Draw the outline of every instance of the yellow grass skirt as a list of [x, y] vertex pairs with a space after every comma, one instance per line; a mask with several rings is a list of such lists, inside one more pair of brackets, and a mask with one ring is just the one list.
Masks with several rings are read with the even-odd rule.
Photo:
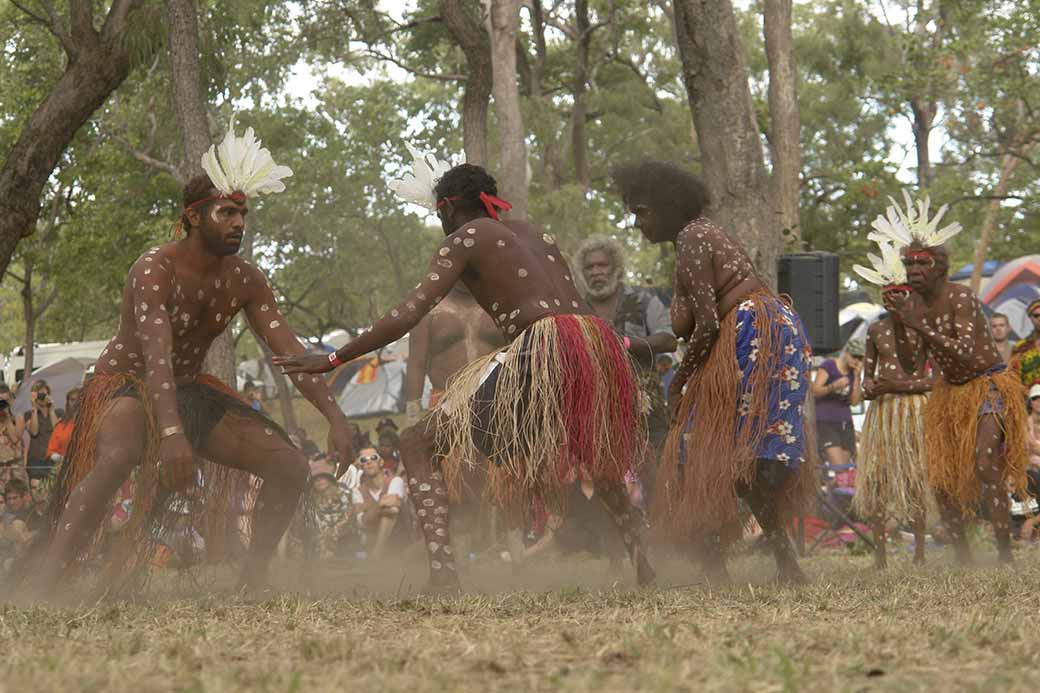
[[[975, 469], [977, 427], [982, 415], [979, 411], [988, 403], [999, 420], [1003, 431], [1006, 463], [1004, 481], [1010, 482], [1011, 490], [1024, 496], [1027, 492], [1027, 417], [1020, 380], [1009, 370], [997, 374], [980, 376], [962, 385], [953, 385], [943, 382], [936, 385], [925, 408], [926, 448], [929, 483], [936, 494], [951, 501], [965, 512], [977, 504], [981, 491], [981, 484]], [[1001, 400], [1004, 409], [1000, 413]]]
[[905, 520], [925, 511], [927, 494], [927, 466], [925, 460], [925, 424], [924, 413], [928, 399], [926, 394], [885, 394], [871, 402], [866, 413], [857, 462], [856, 488], [852, 506], [861, 519], [871, 519], [881, 514]]

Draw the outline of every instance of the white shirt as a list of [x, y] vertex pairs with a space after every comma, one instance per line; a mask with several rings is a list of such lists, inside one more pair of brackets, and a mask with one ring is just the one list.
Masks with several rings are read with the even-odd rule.
[[[382, 490], [381, 486], [374, 490], [369, 487], [362, 491], [360, 483], [352, 489], [352, 499], [353, 503], [356, 508], [362, 508], [365, 502], [363, 493], [367, 492], [370, 498], [374, 501], [379, 501], [382, 495]], [[396, 476], [391, 479], [386, 491], [387, 495], [395, 495], [404, 500], [406, 496], [406, 489], [404, 479], [400, 476]], [[360, 519], [364, 512], [358, 512], [358, 518]]]

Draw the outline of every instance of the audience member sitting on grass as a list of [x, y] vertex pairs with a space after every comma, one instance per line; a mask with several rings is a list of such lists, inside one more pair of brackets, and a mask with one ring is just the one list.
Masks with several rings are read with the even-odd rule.
[[14, 479], [8, 483], [4, 493], [5, 506], [0, 533], [0, 557], [4, 574], [8, 573], [16, 562], [22, 555], [32, 540], [33, 534], [29, 526], [33, 508], [28, 485], [20, 479]]
[[[1027, 469], [1028, 485], [1028, 492], [1034, 498], [1040, 499], [1040, 384], [1035, 384], [1029, 389], [1028, 396], [1029, 417], [1027, 421], [1028, 428], [1027, 443], [1029, 447], [1029, 465]], [[1025, 540], [1032, 539], [1035, 531], [1040, 521], [1040, 515], [1035, 515], [1027, 518], [1019, 530], [1019, 538]]]
[[404, 472], [400, 459], [399, 446], [400, 441], [399, 436], [395, 429], [391, 429], [383, 428], [379, 435], [379, 444], [378, 451], [383, 461], [383, 466], [386, 471], [392, 474], [403, 474]]
[[326, 560], [344, 555], [351, 550], [353, 541], [357, 536], [355, 529], [350, 493], [337, 484], [331, 466], [326, 464], [327, 470], [312, 475], [310, 482], [310, 493], [308, 510], [311, 514], [311, 525], [314, 529], [316, 554], [318, 558]]
[[396, 541], [408, 536], [408, 530], [401, 518], [406, 491], [404, 480], [399, 476], [385, 472], [382, 465], [382, 458], [376, 449], [370, 447], [361, 450], [358, 458], [362, 472], [358, 487], [353, 492], [353, 504], [362, 533], [365, 551], [373, 558], [381, 558], [390, 540]]
[[624, 554], [624, 547], [618, 540], [613, 520], [596, 492], [595, 484], [583, 468], [579, 478], [572, 469], [570, 476], [570, 485], [563, 514], [549, 513], [544, 533], [538, 541], [523, 552], [524, 559], [532, 557], [551, 547], [556, 547], [563, 555], [585, 553], [597, 558], [607, 557], [613, 562], [620, 561]]

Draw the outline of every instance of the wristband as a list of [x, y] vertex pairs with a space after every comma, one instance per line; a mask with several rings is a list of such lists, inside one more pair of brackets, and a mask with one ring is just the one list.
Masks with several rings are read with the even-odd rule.
[[623, 344], [626, 350], [630, 349], [631, 345], [631, 341], [629, 337], [624, 335], [623, 340]]
[[343, 364], [343, 361], [339, 357], [337, 352], [333, 350], [333, 352], [329, 354], [328, 359], [329, 363], [335, 367]]

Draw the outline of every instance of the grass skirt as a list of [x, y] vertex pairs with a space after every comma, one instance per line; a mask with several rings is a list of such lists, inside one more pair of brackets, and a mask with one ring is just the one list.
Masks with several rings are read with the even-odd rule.
[[[578, 467], [584, 468], [596, 482], [623, 483], [626, 472], [641, 460], [646, 441], [641, 392], [637, 373], [616, 332], [598, 317], [578, 315], [552, 315], [536, 321], [504, 349], [475, 360], [454, 376], [437, 406], [442, 422], [437, 431], [437, 448], [451, 494], [457, 495], [461, 476], [460, 465], [476, 466], [485, 454], [493, 464], [489, 473], [489, 494], [503, 512], [513, 521], [528, 508], [537, 496], [551, 507], [559, 507]], [[493, 375], [494, 385], [490, 392], [487, 383]], [[474, 436], [482, 441], [479, 450]], [[480, 402], [487, 416], [481, 414]]]
[[870, 519], [880, 515], [906, 520], [925, 512], [927, 495], [927, 467], [925, 461], [925, 426], [924, 413], [929, 396], [923, 394], [886, 394], [871, 402], [866, 413], [857, 465], [856, 488], [852, 506], [860, 518]]
[[[81, 557], [88, 559], [102, 558], [105, 566], [105, 584], [120, 592], [135, 586], [138, 579], [147, 576], [147, 567], [170, 552], [171, 537], [204, 536], [206, 549], [205, 558], [212, 561], [224, 559], [233, 498], [243, 487], [244, 472], [213, 464], [200, 458], [196, 460], [201, 473], [201, 483], [190, 501], [183, 496], [168, 494], [161, 489], [159, 474], [159, 434], [145, 383], [131, 373], [96, 374], [85, 386], [65, 459], [57, 477], [48, 510], [49, 534], [55, 531], [71, 494], [95, 466], [97, 455], [97, 437], [112, 404], [120, 397], [132, 397], [139, 402], [145, 416], [147, 437], [140, 461], [131, 476], [131, 510], [127, 522], [116, 534], [105, 536], [108, 514]], [[253, 410], [219, 379], [202, 374], [191, 384], [178, 388], [178, 411], [191, 446], [197, 451], [221, 417], [231, 415], [249, 418], [262, 417], [266, 425], [287, 440], [281, 428]]]
[[781, 511], [785, 519], [801, 511], [813, 493], [815, 482], [815, 444], [813, 427], [806, 425], [805, 409], [811, 392], [809, 374], [811, 351], [798, 316], [781, 300], [765, 291], [754, 293], [722, 319], [718, 336], [707, 359], [697, 369], [688, 382], [675, 419], [666, 442], [651, 509], [652, 526], [671, 540], [681, 541], [698, 534], [719, 532], [739, 521], [737, 486], [748, 486], [754, 480], [756, 459], [772, 459], [790, 469], [779, 492]]
[[962, 385], [940, 382], [934, 388], [925, 409], [925, 438], [929, 483], [935, 493], [951, 501], [962, 511], [969, 511], [979, 502], [982, 484], [976, 472], [976, 441], [978, 424], [983, 415], [997, 415], [1004, 435], [1005, 482], [1010, 482], [1010, 490], [1025, 497], [1027, 493], [1026, 470], [1028, 466], [1027, 429], [1027, 415], [1020, 381], [1015, 372], [1006, 370], [998, 373], [982, 375]]

